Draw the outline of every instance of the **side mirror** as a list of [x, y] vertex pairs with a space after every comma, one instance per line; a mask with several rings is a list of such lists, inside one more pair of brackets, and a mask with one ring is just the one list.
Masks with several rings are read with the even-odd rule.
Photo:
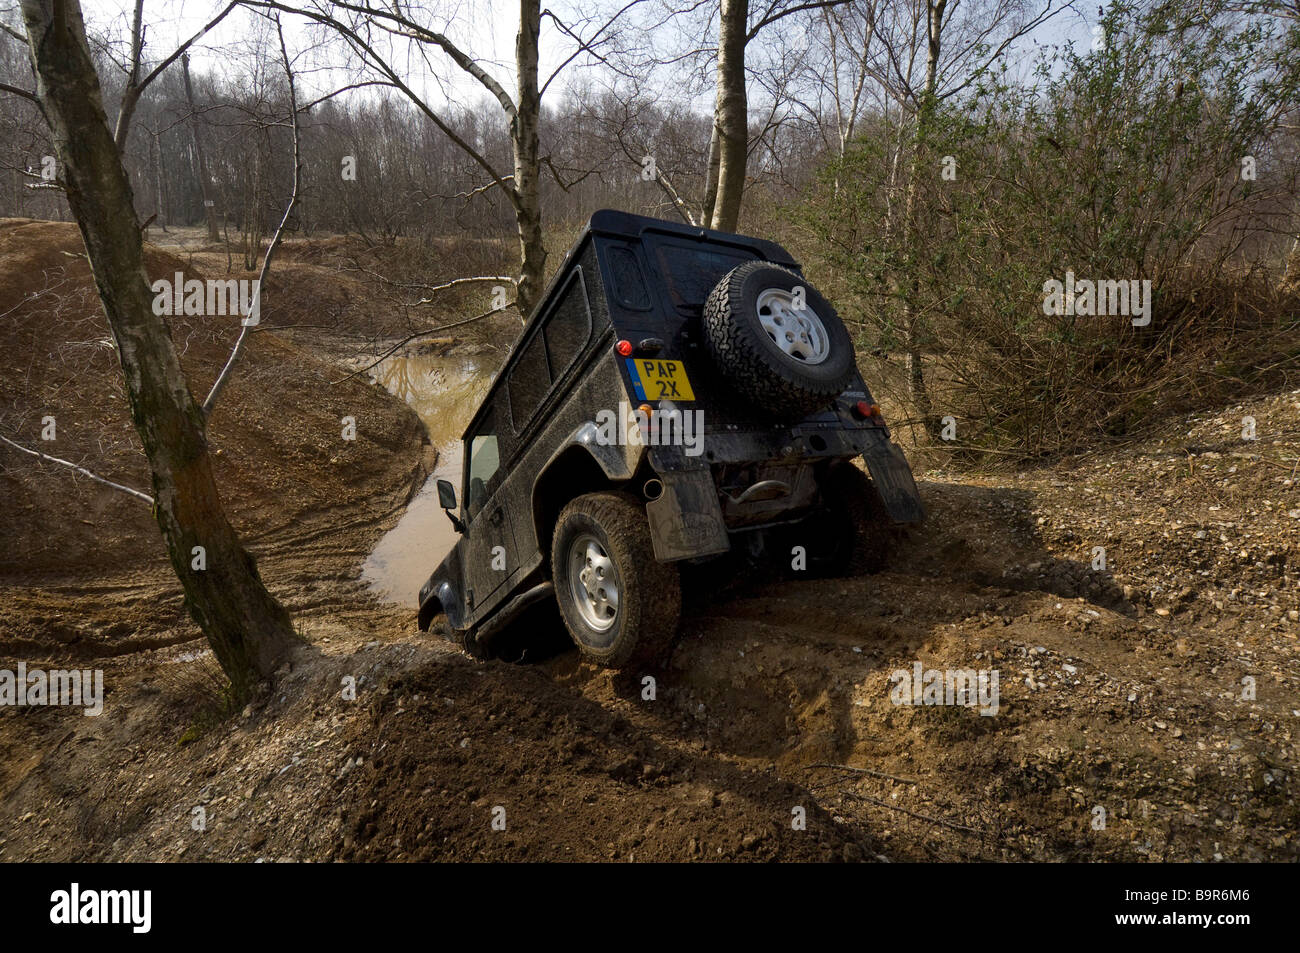
[[436, 484], [440, 505], [445, 511], [457, 508], [456, 491], [451, 482], [445, 479], [438, 479]]
[[466, 528], [462, 521], [452, 512], [457, 506], [456, 494], [455, 489], [451, 482], [445, 479], [438, 479], [436, 484], [440, 506], [444, 509], [454, 528], [457, 532], [463, 534]]

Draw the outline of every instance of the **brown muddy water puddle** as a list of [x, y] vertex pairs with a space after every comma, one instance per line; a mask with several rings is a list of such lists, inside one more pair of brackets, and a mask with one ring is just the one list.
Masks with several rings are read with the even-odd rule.
[[370, 378], [409, 404], [424, 422], [439, 455], [435, 470], [394, 528], [381, 538], [363, 565], [362, 576], [376, 594], [388, 601], [415, 607], [423, 582], [456, 542], [457, 535], [438, 503], [435, 482], [440, 478], [450, 479], [460, 493], [462, 464], [461, 435], [491, 382], [491, 374], [482, 364], [483, 355], [454, 353], [447, 355], [394, 355], [369, 371]]

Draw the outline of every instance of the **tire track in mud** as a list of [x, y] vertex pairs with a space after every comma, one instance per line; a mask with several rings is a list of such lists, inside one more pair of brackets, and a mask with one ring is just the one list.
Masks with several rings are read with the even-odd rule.
[[[202, 694], [170, 673], [197, 678], [200, 666], [171, 664], [198, 635], [183, 615], [165, 566], [150, 571], [92, 564], [84, 586], [66, 574], [8, 579], [0, 618], [6, 649], [71, 658], [95, 641], [109, 649], [161, 646], [110, 658], [113, 706], [70, 738], [60, 712], [30, 711], [3, 744], [6, 762], [29, 766], [0, 805], [1, 858], [400, 859], [888, 859], [1297, 860], [1296, 649], [1300, 521], [1282, 517], [1300, 505], [1285, 469], [1225, 452], [1244, 412], [1278, 440], [1268, 452], [1298, 457], [1294, 394], [1167, 425], [1164, 435], [1030, 473], [936, 474], [921, 487], [932, 516], [878, 576], [788, 583], [747, 578], [717, 586], [688, 609], [680, 642], [666, 663], [622, 676], [594, 670], [566, 654], [537, 665], [476, 664], [414, 631], [412, 610], [378, 604], [360, 581], [360, 558], [421, 483], [423, 450], [393, 400], [355, 391], [410, 449], [375, 466], [306, 450], [269, 488], [289, 498], [309, 479], [330, 480], [331, 493], [293, 519], [278, 518], [262, 486], [242, 496], [262, 572], [313, 643], [279, 681], [279, 691], [182, 747], [174, 743], [196, 719]], [[927, 669], [974, 668], [1000, 671], [1001, 709], [991, 718], [962, 707], [893, 705], [889, 675], [919, 662]], [[204, 839], [188, 834], [188, 812], [197, 801], [213, 807], [214, 826]], [[365, 674], [361, 701], [350, 708], [338, 702], [340, 677]], [[1089, 566], [1093, 545], [1106, 545], [1114, 565], [1100, 573]], [[325, 393], [318, 417], [332, 428], [339, 398]], [[791, 829], [791, 806], [807, 808], [808, 831]], [[491, 830], [491, 808], [507, 807], [507, 830]], [[301, 432], [268, 432], [295, 453]], [[1257, 699], [1240, 698], [1243, 677], [1258, 681]], [[657, 679], [654, 701], [642, 698], [644, 674]], [[272, 349], [263, 380], [290, 352]], [[110, 798], [113, 814], [93, 811], [95, 798]], [[235, 399], [258, 406], [256, 388]], [[1092, 826], [1099, 806], [1108, 826]]]

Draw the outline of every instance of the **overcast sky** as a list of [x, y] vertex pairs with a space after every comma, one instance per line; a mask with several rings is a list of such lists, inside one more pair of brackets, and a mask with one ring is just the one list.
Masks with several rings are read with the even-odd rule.
[[[441, 14], [427, 20], [474, 57], [513, 95], [513, 50], [518, 21], [518, 4], [509, 0], [446, 0], [430, 6]], [[180, 41], [198, 31], [224, 5], [216, 0], [145, 0], [146, 59], [168, 55]], [[265, 19], [250, 10], [236, 10], [195, 49], [190, 61], [197, 70], [223, 70], [252, 60], [240, 58], [238, 50], [260, 34], [265, 42], [274, 43], [274, 35]], [[435, 52], [430, 55], [433, 71], [417, 59], [403, 58], [395, 63], [406, 81], [437, 105], [450, 98], [464, 104], [476, 104], [486, 95], [482, 87]], [[305, 95], [321, 94], [345, 83], [339, 73], [321, 69], [340, 63], [337, 47], [329, 53], [312, 49], [316, 29], [299, 17], [284, 17], [289, 49], [302, 73], [301, 80]], [[1096, 6], [1089, 4], [1079, 12], [1068, 11], [1040, 29], [1021, 46], [1021, 63], [1028, 63], [1034, 44], [1088, 43], [1092, 24], [1096, 19]], [[81, 0], [90, 31], [127, 37], [134, 0]], [[548, 20], [543, 21], [541, 43], [541, 75], [543, 80], [573, 52], [575, 45]], [[554, 0], [543, 5], [571, 24], [596, 12], [592, 3], [576, 0]], [[581, 72], [570, 66], [548, 93], [546, 101], [553, 104]], [[662, 0], [647, 0], [630, 15], [644, 20], [662, 11]], [[610, 81], [609, 73], [596, 65], [585, 75]], [[710, 105], [711, 89], [703, 92], [696, 105], [706, 108]], [[664, 46], [675, 49], [681, 38], [664, 36]], [[682, 95], [681, 85], [675, 82], [670, 85], [675, 94]]]

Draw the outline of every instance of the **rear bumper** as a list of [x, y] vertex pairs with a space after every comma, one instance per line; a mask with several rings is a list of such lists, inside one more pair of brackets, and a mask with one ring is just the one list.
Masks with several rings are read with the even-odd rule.
[[[826, 460], [826, 453], [760, 464], [759, 468], [764, 480], [723, 501], [712, 467], [659, 471], [665, 489], [660, 497], [646, 505], [656, 560], [668, 562], [719, 554], [730, 550], [730, 531], [781, 520], [783, 515], [806, 511], [816, 504], [817, 488], [813, 467], [818, 459]], [[914, 524], [924, 519], [924, 511], [914, 479], [904, 453], [880, 431], [867, 432], [860, 445], [837, 457], [842, 460], [850, 459], [859, 448], [889, 517], [898, 524]]]

